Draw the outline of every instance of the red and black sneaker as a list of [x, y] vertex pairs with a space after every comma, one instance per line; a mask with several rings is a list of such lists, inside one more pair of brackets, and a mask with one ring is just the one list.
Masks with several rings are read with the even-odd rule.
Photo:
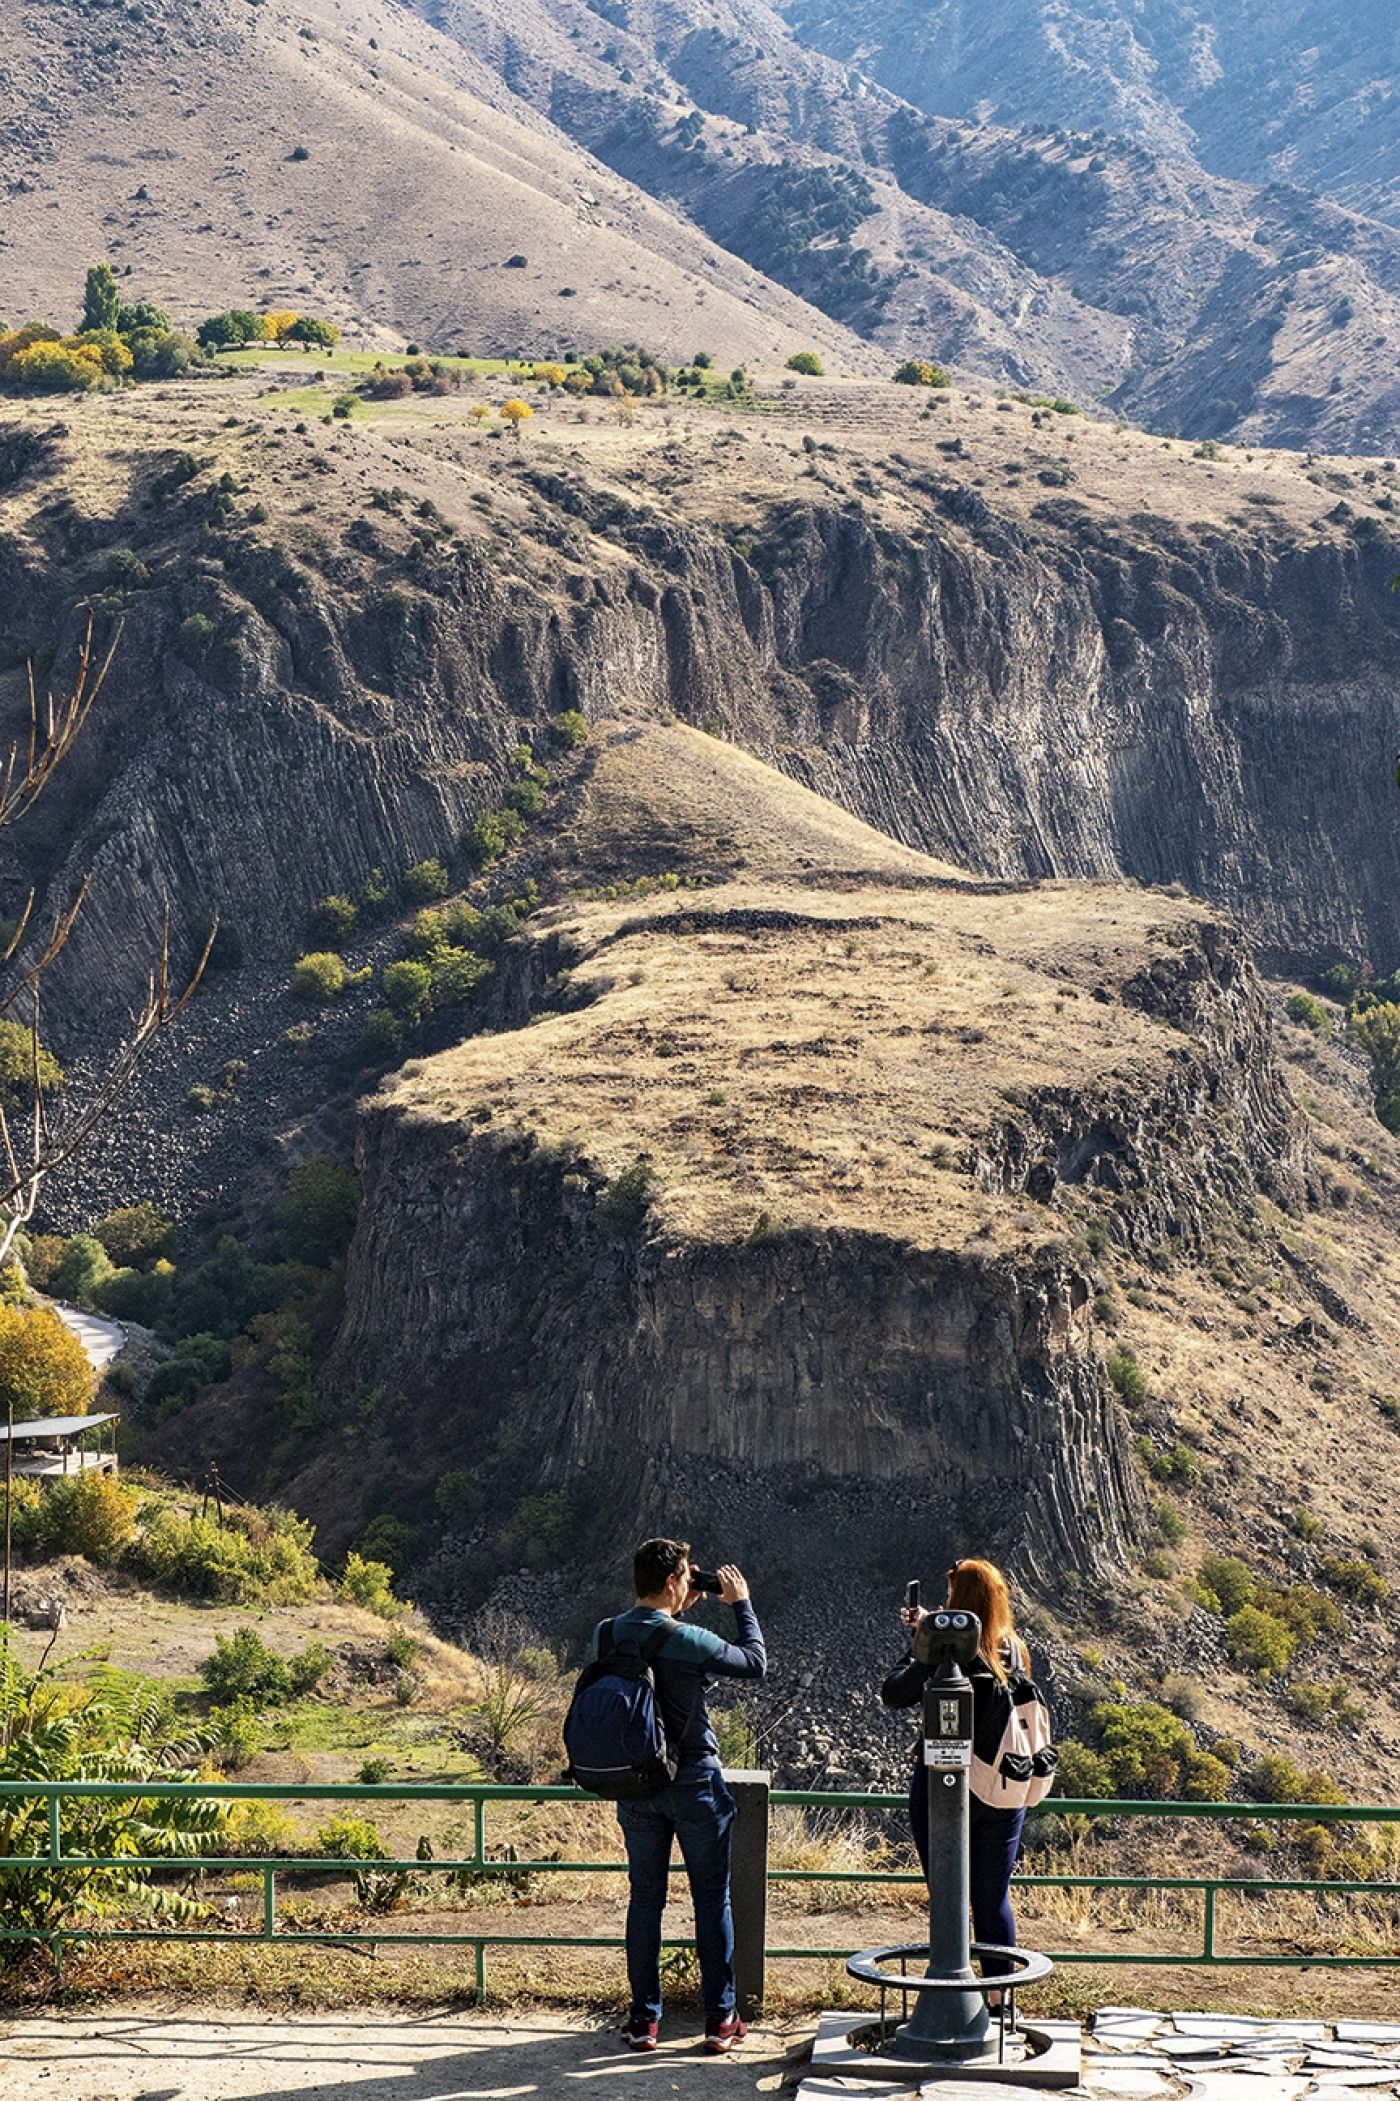
[[744, 2040], [748, 2032], [747, 2025], [734, 2011], [724, 2016], [714, 2015], [707, 2017], [704, 2044], [705, 2051], [710, 2054], [727, 2054], [736, 2044]]
[[631, 2050], [638, 2052], [652, 2052], [658, 2047], [659, 2021], [631, 2016], [623, 2031], [623, 2039]]

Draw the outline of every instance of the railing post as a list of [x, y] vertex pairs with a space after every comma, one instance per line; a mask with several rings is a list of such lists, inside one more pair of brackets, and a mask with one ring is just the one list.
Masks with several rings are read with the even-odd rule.
[[731, 1899], [734, 1929], [736, 1994], [740, 2013], [747, 2018], [762, 2006], [766, 1987], [767, 1892], [771, 1780], [767, 1771], [728, 1771], [723, 1775], [736, 1804], [731, 1861]]
[[1206, 1887], [1204, 1894], [1203, 1917], [1203, 1959], [1209, 1961], [1216, 1960], [1215, 1938], [1216, 1906], [1217, 1888], [1212, 1884]]

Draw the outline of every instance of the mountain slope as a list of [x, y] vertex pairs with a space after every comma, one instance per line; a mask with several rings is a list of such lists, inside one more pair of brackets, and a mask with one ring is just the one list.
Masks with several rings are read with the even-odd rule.
[[1194, 157], [1214, 172], [1258, 183], [1285, 181], [1325, 193], [1358, 211], [1400, 223], [1400, 19], [1387, 0], [1285, 0], [1265, 8], [1239, 0], [969, 0], [777, 0], [797, 35], [932, 113], [1037, 128], [1049, 124], [1109, 132], [1171, 157]]
[[595, 163], [466, 53], [387, 0], [272, 0], [257, 9], [229, 0], [99, 15], [71, 0], [37, 10], [4, 0], [0, 46], [0, 150], [10, 187], [0, 245], [0, 305], [7, 315], [46, 312], [68, 323], [86, 264], [104, 255], [186, 322], [223, 304], [304, 305], [383, 345], [421, 335], [440, 349], [462, 341], [487, 354], [635, 339], [679, 360], [707, 343], [724, 362], [775, 361], [811, 345], [857, 370], [864, 354], [846, 330], [716, 248], [681, 219]]
[[[1400, 446], [1400, 233], [1281, 185], [1261, 192], [1209, 172], [1185, 155], [1181, 135], [1118, 140], [1066, 130], [1064, 110], [1047, 87], [1046, 106], [1010, 110], [1023, 129], [920, 115], [917, 78], [902, 101], [859, 70], [867, 56], [878, 73], [878, 15], [862, 41], [841, 15], [829, 40], [841, 63], [804, 44], [763, 0], [618, 0], [601, 10], [564, 0], [416, 0], [423, 12], [594, 153], [651, 193], [674, 199], [717, 240], [890, 350], [940, 356], [969, 370], [1090, 400], [1103, 395], [1127, 415], [1203, 437], [1387, 451]], [[916, 18], [881, 77], [897, 88], [904, 52], [918, 43]], [[1020, 78], [1011, 17], [996, 64]], [[795, 26], [816, 36], [824, 25], [799, 15]]]

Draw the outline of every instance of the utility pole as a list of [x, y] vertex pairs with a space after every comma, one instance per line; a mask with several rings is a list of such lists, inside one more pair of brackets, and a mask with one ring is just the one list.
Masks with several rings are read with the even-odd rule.
[[10, 1621], [11, 1591], [13, 1426], [13, 1393], [7, 1393], [6, 1402], [5, 1496], [3, 1574], [3, 1606], [0, 1610], [0, 1621], [7, 1629]]

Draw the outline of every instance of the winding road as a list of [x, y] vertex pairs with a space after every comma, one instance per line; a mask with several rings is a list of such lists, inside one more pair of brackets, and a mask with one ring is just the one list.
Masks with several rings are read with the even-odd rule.
[[100, 1378], [128, 1340], [126, 1327], [117, 1321], [53, 1300], [53, 1309], [82, 1344], [96, 1376]]

